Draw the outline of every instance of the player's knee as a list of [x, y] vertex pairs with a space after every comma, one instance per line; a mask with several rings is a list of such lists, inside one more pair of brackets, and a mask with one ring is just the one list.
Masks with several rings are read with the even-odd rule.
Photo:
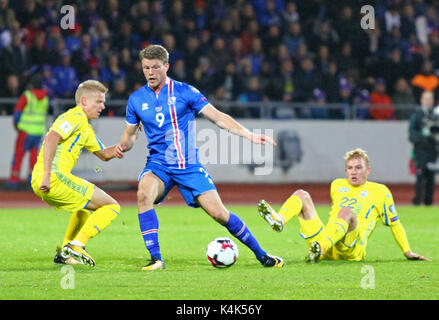
[[139, 189], [137, 192], [137, 201], [139, 205], [146, 204], [153, 204], [154, 201], [152, 193], [148, 191], [143, 189]]
[[229, 219], [229, 213], [230, 212], [219, 209], [215, 209], [217, 210], [210, 210], [208, 213], [214, 220], [221, 224], [226, 224]]
[[346, 221], [349, 224], [350, 228], [350, 229], [354, 229], [356, 227], [357, 223], [356, 217], [354, 213], [351, 208], [346, 207], [342, 207], [344, 208], [341, 208], [337, 216], [337, 217], [342, 219]]
[[304, 204], [305, 203], [311, 201], [312, 201], [312, 199], [309, 193], [306, 191], [302, 189], [298, 189], [300, 190], [296, 190], [293, 194], [300, 198]]

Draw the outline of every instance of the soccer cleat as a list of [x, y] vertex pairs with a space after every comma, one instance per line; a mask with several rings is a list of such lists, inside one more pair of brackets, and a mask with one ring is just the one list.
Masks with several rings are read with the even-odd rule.
[[65, 258], [66, 259], [69, 257], [73, 257], [76, 261], [85, 265], [95, 266], [95, 264], [96, 264], [94, 260], [88, 253], [85, 249], [85, 247], [74, 245], [72, 245], [69, 243], [62, 249], [61, 256]]
[[151, 271], [165, 269], [165, 265], [164, 262], [155, 257], [153, 257], [150, 262], [145, 266], [142, 269], [142, 271]]
[[264, 200], [260, 200], [258, 204], [258, 210], [261, 217], [265, 220], [266, 220], [273, 230], [277, 232], [281, 232], [283, 229], [284, 222], [283, 217], [276, 212], [268, 203], [268, 202]]
[[284, 267], [285, 263], [283, 259], [279, 257], [270, 255], [271, 254], [265, 254], [260, 261], [263, 266], [268, 267], [276, 268], [280, 268]]
[[307, 263], [308, 262], [313, 263], [317, 263], [322, 254], [322, 249], [319, 243], [315, 241], [310, 245], [309, 252], [305, 259]]
[[64, 257], [62, 254], [61, 248], [59, 247], [57, 247], [56, 252], [56, 254], [54, 258], [54, 263], [57, 264], [63, 264], [72, 265], [81, 264], [81, 262], [75, 260], [72, 256]]

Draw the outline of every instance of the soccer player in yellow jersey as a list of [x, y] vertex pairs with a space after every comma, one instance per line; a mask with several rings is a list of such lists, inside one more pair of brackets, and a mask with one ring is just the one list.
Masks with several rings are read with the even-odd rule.
[[357, 261], [365, 259], [367, 242], [375, 227], [378, 220], [391, 229], [394, 238], [400, 247], [405, 257], [410, 260], [429, 260], [411, 251], [405, 232], [397, 213], [391, 192], [385, 185], [368, 181], [367, 178], [371, 170], [368, 156], [364, 150], [358, 148], [345, 154], [345, 167], [346, 179], [337, 179], [332, 182], [330, 192], [332, 201], [329, 222], [324, 226], [317, 213], [311, 197], [308, 192], [301, 190], [295, 191], [282, 206], [278, 213], [265, 200], [261, 200], [258, 205], [258, 210], [260, 214], [270, 225], [276, 231], [282, 231], [284, 224], [294, 217], [298, 216], [301, 237], [305, 239], [309, 248], [309, 252], [306, 260], [310, 262], [316, 262], [320, 259], [327, 259]]
[[115, 157], [122, 158], [124, 154], [118, 150], [118, 145], [105, 147], [95, 134], [88, 120], [98, 118], [105, 107], [105, 95], [107, 88], [99, 82], [94, 80], [87, 80], [78, 86], [75, 96], [77, 106], [60, 115], [54, 122], [45, 138], [36, 163], [33, 169], [31, 182], [32, 188], [37, 196], [52, 206], [69, 211], [72, 213], [62, 246], [62, 250], [55, 256], [55, 263], [96, 265], [94, 260], [85, 249], [88, 240], [104, 230], [120, 212], [120, 206], [116, 200], [99, 188], [87, 181], [70, 173], [76, 163], [81, 151], [84, 147], [103, 161], [107, 161]]

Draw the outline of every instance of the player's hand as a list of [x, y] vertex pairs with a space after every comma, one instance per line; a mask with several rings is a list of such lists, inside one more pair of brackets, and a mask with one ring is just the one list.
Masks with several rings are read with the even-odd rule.
[[271, 138], [265, 135], [261, 134], [256, 134], [252, 133], [250, 136], [250, 140], [254, 143], [259, 144], [264, 144], [269, 143], [275, 146], [277, 146], [277, 143]]
[[45, 193], [49, 192], [50, 188], [50, 176], [48, 177], [44, 176], [42, 182], [39, 188], [39, 190], [40, 190], [44, 193]]
[[120, 159], [122, 159], [124, 156], [124, 149], [122, 145], [120, 144], [116, 144], [118, 145], [115, 145], [113, 150], [114, 154], [114, 156]]
[[408, 251], [404, 253], [404, 256], [409, 260], [418, 260], [427, 261], [431, 261], [431, 260], [425, 257], [415, 253], [411, 251]]

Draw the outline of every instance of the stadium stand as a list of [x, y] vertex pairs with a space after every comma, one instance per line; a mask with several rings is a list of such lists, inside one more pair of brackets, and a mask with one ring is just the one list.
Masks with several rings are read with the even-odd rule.
[[[411, 104], [418, 100], [419, 88], [427, 85], [438, 91], [439, 39], [438, 2], [431, 0], [405, 0], [367, 1], [375, 10], [375, 28], [364, 30], [360, 27], [362, 1], [336, 1], [329, 4], [320, 0], [299, 1], [279, 0], [220, 0], [216, 1], [202, 0], [101, 0], [34, 0], [16, 1], [0, 0], [0, 97], [11, 98], [23, 90], [33, 73], [41, 73], [45, 79], [44, 84], [52, 98], [72, 98], [73, 90], [79, 82], [89, 78], [101, 80], [110, 87], [110, 99], [126, 99], [131, 92], [145, 83], [137, 56], [139, 50], [149, 44], [162, 44], [170, 51], [171, 77], [191, 83], [212, 100], [250, 102], [254, 103], [272, 101], [304, 103], [314, 103], [317, 96], [325, 98], [325, 103], [340, 103], [345, 107], [327, 112], [294, 112], [290, 117], [335, 119], [344, 117], [344, 113], [354, 104], [363, 105], [375, 100], [390, 104], [394, 100], [401, 104]], [[72, 5], [75, 9], [75, 28], [63, 30], [60, 26], [62, 5]], [[362, 119], [396, 119], [391, 107], [384, 114], [356, 108], [356, 117]], [[238, 116], [259, 117], [257, 110], [250, 108], [246, 111], [230, 108], [228, 112]], [[124, 106], [110, 106], [107, 116], [124, 116]], [[0, 115], [12, 114], [13, 105], [4, 102], [0, 107]], [[384, 92], [380, 92], [381, 98], [377, 99], [376, 89], [384, 84]]]

